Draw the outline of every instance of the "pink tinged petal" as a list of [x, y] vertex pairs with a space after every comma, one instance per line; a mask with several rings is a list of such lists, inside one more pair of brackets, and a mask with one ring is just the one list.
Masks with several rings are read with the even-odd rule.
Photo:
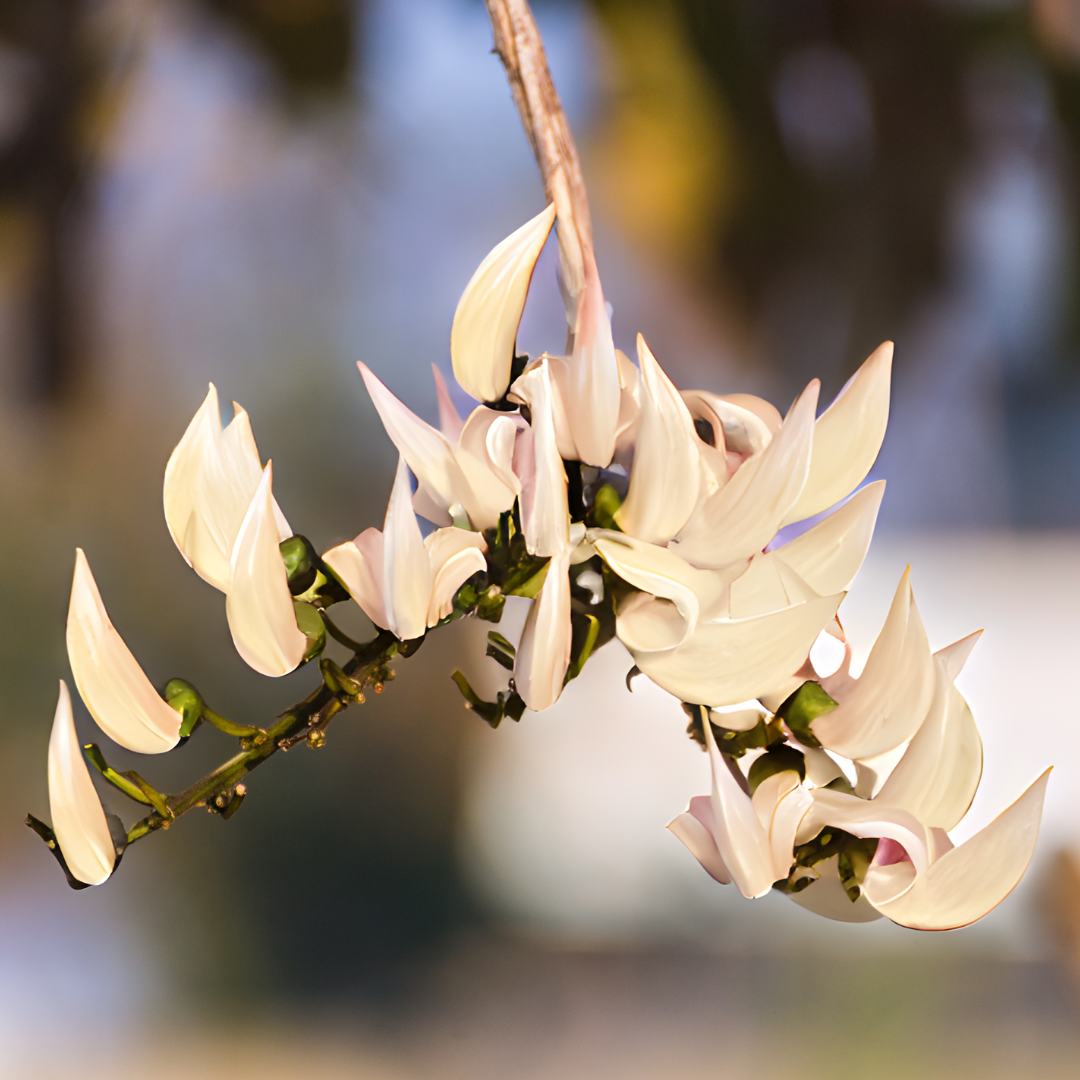
[[717, 748], [710, 724], [705, 726], [713, 783], [711, 800], [714, 818], [713, 835], [722, 861], [740, 892], [749, 899], [767, 894], [775, 879], [768, 835], [759, 820], [752, 801], [739, 784]]
[[763, 451], [781, 426], [780, 413], [769, 403], [749, 395], [732, 395], [725, 397], [704, 391], [683, 391], [682, 396], [694, 419], [705, 421], [712, 430], [712, 445], [722, 456], [731, 453], [744, 460]]
[[514, 669], [514, 678], [518, 693], [532, 711], [542, 711], [554, 703], [560, 695], [570, 659], [571, 643], [571, 618], [569, 576], [569, 551], [552, 557], [540, 594], [530, 608], [517, 651]]
[[518, 438], [519, 457], [515, 458], [515, 469], [521, 480], [521, 507], [522, 525], [528, 551], [538, 556], [553, 556], [566, 548], [569, 542], [569, 520], [566, 474], [556, 441], [553, 413], [553, 400], [549, 362], [546, 358], [515, 382], [515, 389], [530, 408], [530, 429]]
[[[234, 417], [222, 432], [221, 447], [221, 460], [225, 474], [225, 481], [232, 489], [226, 504], [230, 509], [231, 520], [224, 530], [234, 541], [252, 496], [261, 478], [262, 464], [252, 430], [248, 413], [234, 400]], [[280, 539], [284, 540], [294, 534], [275, 499], [272, 505]]]
[[431, 565], [418, 522], [411, 503], [411, 483], [405, 459], [400, 457], [395, 480], [385, 517], [383, 535], [383, 592], [390, 631], [403, 641], [421, 637], [427, 629], [427, 617], [432, 591]]
[[833, 618], [842, 597], [838, 595], [814, 600], [756, 618], [700, 623], [692, 635], [677, 647], [660, 653], [636, 650], [624, 634], [625, 626], [621, 612], [617, 619], [617, 633], [634, 657], [642, 672], [664, 689], [683, 700], [717, 706], [732, 705], [758, 698], [789, 682], [793, 674], [804, 664], [810, 647], [824, 625]]
[[100, 885], [111, 875], [117, 857], [106, 816], [88, 771], [75, 730], [69, 692], [64, 681], [60, 680], [60, 690], [48, 749], [48, 785], [52, 828], [69, 869], [75, 878], [89, 885]]
[[302, 661], [307, 648], [307, 638], [297, 627], [292, 597], [288, 587], [287, 574], [279, 547], [279, 534], [273, 508], [272, 483], [272, 464], [268, 462], [242, 524], [232, 553], [231, 580], [226, 603], [226, 613], [235, 647], [244, 661], [260, 674], [272, 677], [282, 676], [294, 670]]
[[496, 246], [481, 263], [466, 287], [457, 307], [451, 333], [451, 355], [455, 377], [464, 390], [479, 401], [497, 401], [503, 397], [509, 385], [517, 332], [535, 265], [554, 221], [556, 207], [552, 204]]
[[673, 544], [675, 550], [694, 565], [715, 568], [749, 557], [762, 550], [775, 534], [784, 518], [801, 493], [809, 466], [818, 384], [814, 379], [796, 401], [780, 430], [765, 449], [742, 465], [730, 480], [698, 508]]
[[802, 786], [798, 773], [792, 770], [786, 770], [768, 777], [760, 784], [751, 799], [762, 827], [766, 830], [769, 838], [773, 880], [778, 880], [787, 876], [792, 866], [795, 835], [803, 818], [813, 804], [812, 794]]
[[322, 558], [341, 580], [353, 598], [376, 626], [386, 629], [389, 625], [383, 593], [383, 536], [380, 530], [370, 527], [352, 541], [348, 541], [324, 553]]
[[898, 899], [879, 905], [879, 910], [891, 920], [909, 928], [927, 930], [944, 930], [962, 927], [978, 920], [1004, 900], [1020, 881], [1030, 862], [1037, 839], [1049, 768], [1020, 798], [980, 832], [960, 846], [944, 853]]
[[813, 804], [804, 817], [795, 838], [797, 844], [805, 843], [827, 828], [837, 828], [862, 838], [888, 838], [903, 848], [918, 872], [925, 871], [929, 863], [929, 850], [930, 840], [927, 829], [911, 814], [905, 810], [880, 804], [877, 800], [868, 800], [827, 788], [816, 788], [812, 793]]
[[910, 586], [908, 568], [901, 579], [887, 618], [860, 677], [853, 681], [841, 675], [822, 679], [822, 687], [840, 702], [838, 707], [813, 721], [812, 730], [825, 747], [853, 760], [875, 757], [910, 739], [927, 715], [935, 686], [935, 665]]
[[95, 722], [111, 739], [127, 749], [146, 754], [163, 753], [177, 746], [181, 715], [161, 698], [112, 624], [83, 551], [77, 548], [67, 623], [67, 650], [76, 685]]
[[838, 868], [838, 855], [819, 863], [814, 869], [821, 875], [818, 879], [798, 893], [789, 894], [789, 898], [799, 906], [823, 917], [842, 922], [859, 923], [874, 921], [882, 917], [862, 895], [853, 904], [839, 879]]
[[683, 527], [698, 502], [702, 464], [692, 417], [682, 399], [639, 334], [638, 349], [643, 393], [628, 495], [614, 516], [620, 528], [630, 535], [651, 543], [666, 543]]
[[[443, 435], [418, 417], [393, 395], [377, 377], [361, 361], [358, 367], [388, 435], [415, 475], [426, 495], [425, 515], [437, 525], [451, 525], [450, 507], [461, 502], [466, 485], [449, 442]], [[428, 516], [433, 510], [437, 517]]]
[[525, 425], [523, 420], [480, 406], [473, 411], [463, 427], [459, 445], [453, 454], [467, 485], [459, 492], [459, 499], [475, 529], [481, 530], [497, 526], [501, 513], [511, 508], [520, 490], [520, 482], [512, 470], [512, 459], [518, 424]]
[[425, 540], [433, 582], [426, 624], [431, 628], [452, 612], [454, 598], [461, 586], [471, 576], [486, 569], [484, 554], [487, 548], [484, 538], [477, 533], [455, 528], [439, 529]]
[[721, 884], [730, 884], [732, 879], [721, 857], [714, 838], [715, 821], [711, 798], [706, 796], [696, 796], [690, 800], [689, 809], [672, 820], [667, 827], [687, 848], [711, 877]]
[[926, 718], [876, 796], [876, 801], [905, 808], [926, 825], [946, 830], [954, 828], [968, 811], [977, 789], [982, 775], [982, 743], [969, 706], [952, 682], [948, 657], [937, 654], [935, 658], [936, 680], [934, 695]]
[[888, 420], [893, 343], [885, 342], [867, 359], [816, 423], [809, 475], [801, 497], [785, 518], [784, 524], [808, 518], [832, 506], [858, 486], [873, 466], [884, 438]]
[[642, 393], [641, 380], [638, 370], [633, 363], [622, 351], [617, 349], [616, 354], [619, 372], [621, 391], [616, 437], [616, 456], [632, 451], [640, 412]]
[[714, 606], [723, 591], [724, 580], [715, 572], [696, 569], [671, 550], [612, 531], [594, 530], [588, 534], [597, 552], [609, 567], [627, 583], [644, 592], [673, 602], [686, 624], [685, 634], [691, 633], [696, 626], [701, 612]]
[[452, 401], [448, 387], [442, 373], [436, 365], [432, 363], [432, 369], [436, 386], [441, 432], [450, 443], [456, 443], [460, 436], [464, 423]]
[[577, 460], [596, 467], [607, 467], [614, 453], [621, 401], [619, 367], [612, 338], [610, 321], [592, 251], [585, 252], [585, 286], [578, 300], [573, 352], [567, 367], [567, 381], [562, 398], [576, 450]]

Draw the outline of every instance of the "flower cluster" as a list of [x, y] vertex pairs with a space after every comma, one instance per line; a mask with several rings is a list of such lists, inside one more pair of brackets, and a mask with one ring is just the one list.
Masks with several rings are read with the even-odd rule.
[[[439, 428], [417, 417], [361, 362], [358, 369], [400, 459], [384, 523], [320, 555], [290, 528], [272, 494], [272, 464], [263, 466], [244, 409], [223, 429], [213, 386], [169, 460], [165, 476], [164, 513], [177, 548], [197, 573], [225, 595], [229, 626], [239, 655], [260, 674], [278, 677], [319, 656], [333, 627], [324, 609], [351, 598], [404, 656], [433, 628], [467, 614], [498, 623], [507, 595], [529, 597], [529, 612], [517, 644], [491, 631], [487, 653], [513, 674], [495, 702], [481, 700], [460, 672], [453, 675], [468, 705], [493, 726], [551, 706], [597, 648], [618, 637], [641, 674], [681, 701], [712, 764], [713, 787], [668, 826], [714, 878], [753, 898], [776, 888], [816, 913], [853, 922], [881, 917], [919, 929], [946, 929], [977, 920], [1012, 890], [1029, 863], [1038, 827], [1046, 774], [985, 830], [955, 849], [947, 836], [970, 807], [981, 773], [981, 744], [970, 711], [953, 683], [977, 635], [932, 654], [905, 576], [861, 677], [849, 674], [851, 651], [836, 613], [870, 544], [885, 483], [863, 484], [881, 446], [887, 422], [892, 346], [881, 345], [819, 417], [816, 379], [784, 414], [757, 396], [677, 390], [640, 335], [636, 364], [616, 348], [595, 260], [585, 246], [577, 294], [567, 291], [567, 355], [518, 356], [515, 339], [537, 259], [556, 220], [553, 204], [498, 245], [475, 272], [458, 305], [450, 339], [456, 382], [479, 403], [463, 420], [438, 369]], [[174, 680], [158, 695], [111, 623], [82, 551], [77, 556], [68, 625], [68, 650], [75, 682], [96, 723], [117, 743], [143, 754], [168, 751], [205, 719], [251, 741], [261, 729], [239, 728], [213, 713], [189, 684]], [[111, 874], [126, 835], [105, 817], [79, 750], [63, 683], [48, 757], [54, 836], [76, 882], [97, 884]], [[115, 775], [92, 746], [87, 753], [111, 782], [153, 806], [165, 825], [173, 806], [135, 774]], [[342, 669], [323, 659], [324, 680], [337, 701], [362, 696]], [[819, 671], [810, 657], [816, 642], [831, 643], [845, 655], [837, 671]]]

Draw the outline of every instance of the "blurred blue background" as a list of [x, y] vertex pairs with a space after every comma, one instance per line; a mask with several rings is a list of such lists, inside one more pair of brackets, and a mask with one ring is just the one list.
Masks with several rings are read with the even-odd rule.
[[[1080, 974], [1080, 766], [1073, 678], [1080, 652], [1080, 338], [1076, 177], [1080, 156], [1080, 4], [1075, 0], [536, 0], [553, 74], [580, 142], [617, 341], [628, 353], [639, 329], [679, 386], [762, 393], [784, 409], [809, 378], [821, 376], [825, 402], [883, 338], [898, 343], [891, 429], [874, 474], [889, 481], [876, 545], [842, 613], [864, 657], [907, 562], [934, 648], [983, 626], [988, 630], [961, 681], [986, 738], [986, 780], [961, 835], [977, 831], [1049, 764], [1056, 764], [1039, 855], [1028, 882], [980, 927], [944, 936], [822, 922], [775, 895], [751, 904], [712, 883], [662, 825], [708, 785], [708, 767], [664, 694], [622, 689], [629, 658], [613, 643], [552, 711], [493, 732], [463, 709], [447, 675], [460, 664], [480, 685], [498, 672], [482, 655], [483, 626], [457, 624], [430, 640], [383, 695], [336, 720], [323, 750], [296, 749], [258, 772], [235, 819], [193, 815], [134, 848], [107, 886], [72, 894], [22, 816], [47, 816], [45, 754], [58, 677], [67, 677], [63, 625], [75, 545], [85, 547], [115, 623], [154, 681], [189, 677], [221, 713], [261, 723], [309, 690], [307, 671], [274, 684], [249, 672], [232, 650], [220, 599], [177, 556], [159, 511], [162, 468], [210, 380], [248, 409], [288, 519], [323, 549], [381, 521], [396, 459], [353, 365], [362, 359], [421, 416], [436, 419], [432, 362], [449, 372], [449, 327], [460, 292], [486, 251], [543, 206], [543, 192], [477, 0], [0, 0], [0, 814], [0, 1077], [107, 1076], [132, 1065], [163, 1077], [714, 1077], [1073, 1076], [1080, 1045], [1075, 980]], [[110, 761], [176, 791], [231, 752], [227, 737], [205, 729], [183, 749], [152, 762], [108, 746]], [[550, 247], [541, 258], [519, 340], [530, 353], [562, 348], [564, 324]]]

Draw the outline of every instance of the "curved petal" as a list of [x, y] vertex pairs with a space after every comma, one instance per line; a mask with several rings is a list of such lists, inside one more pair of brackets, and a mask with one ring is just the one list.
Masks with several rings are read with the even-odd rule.
[[422, 637], [427, 628], [427, 618], [432, 592], [432, 572], [427, 550], [411, 501], [411, 486], [408, 468], [404, 457], [399, 457], [395, 480], [384, 520], [383, 539], [383, 595], [385, 599], [388, 629], [403, 641]]
[[447, 384], [439, 368], [433, 362], [432, 367], [437, 395], [441, 433], [451, 443], [456, 443], [460, 436], [464, 423], [452, 401]]
[[619, 418], [622, 389], [609, 318], [596, 265], [591, 250], [585, 250], [585, 286], [578, 299], [573, 351], [569, 363], [559, 370], [566, 375], [565, 385], [560, 381], [558, 390], [574, 444], [572, 455], [562, 455], [602, 469], [610, 464], [614, 451]]
[[860, 677], [854, 681], [844, 674], [822, 679], [822, 687], [839, 702], [837, 708], [815, 719], [811, 725], [814, 734], [826, 748], [851, 759], [872, 758], [901, 744], [912, 736], [926, 717], [934, 690], [935, 665], [909, 582], [910, 566], [902, 577], [886, 620]]
[[292, 595], [289, 590], [286, 569], [279, 548], [279, 536], [273, 509], [272, 482], [272, 464], [268, 462], [244, 519], [232, 553], [231, 582], [226, 601], [226, 613], [235, 648], [246, 663], [261, 674], [276, 678], [289, 673], [301, 663], [307, 648], [307, 638], [297, 627]]
[[530, 709], [540, 712], [552, 705], [560, 696], [569, 663], [572, 639], [569, 574], [569, 550], [552, 557], [541, 592], [530, 608], [516, 654], [514, 676], [517, 691]]
[[462, 495], [466, 489], [465, 481], [457, 464], [450, 444], [442, 434], [418, 417], [390, 392], [365, 364], [358, 362], [357, 366], [388, 435], [417, 478], [430, 500], [424, 504], [426, 516], [433, 511], [442, 516], [429, 518], [437, 525], [451, 525], [449, 507], [462, 502]]
[[700, 623], [692, 635], [678, 647], [662, 652], [638, 652], [623, 638], [621, 613], [617, 620], [617, 630], [642, 672], [664, 689], [685, 701], [716, 706], [731, 705], [757, 698], [785, 685], [806, 661], [809, 650], [821, 629], [833, 618], [843, 596], [835, 594], [752, 619]]
[[639, 333], [637, 343], [643, 390], [628, 495], [615, 514], [619, 527], [628, 534], [651, 543], [666, 543], [685, 525], [698, 501], [702, 464], [693, 420], [684, 402]]
[[528, 551], [538, 556], [553, 556], [565, 549], [569, 542], [569, 520], [566, 473], [556, 440], [553, 412], [553, 397], [549, 362], [546, 358], [514, 382], [515, 390], [530, 409], [530, 429], [518, 436], [514, 465], [515, 471], [521, 479], [521, 509], [522, 525]]
[[798, 398], [777, 434], [763, 451], [747, 460], [723, 487], [710, 496], [699, 506], [673, 544], [673, 549], [696, 566], [717, 568], [758, 553], [772, 539], [784, 518], [801, 493], [809, 466], [818, 384], [814, 379]]
[[1004, 900], [1020, 881], [1030, 862], [1037, 839], [1049, 768], [1020, 798], [980, 832], [959, 847], [945, 853], [917, 878], [912, 886], [895, 900], [879, 905], [878, 910], [893, 921], [912, 929], [939, 930], [959, 928], [978, 920]]
[[968, 811], [977, 789], [982, 775], [982, 743], [969, 706], [952, 682], [946, 660], [936, 655], [936, 685], [929, 712], [900, 759], [878, 792], [874, 801], [905, 808], [925, 824], [948, 831], [955, 827]]
[[673, 602], [642, 592], [630, 594], [619, 606], [617, 627], [620, 640], [636, 658], [639, 654], [671, 651], [684, 642], [690, 633], [690, 625]]
[[752, 800], [743, 790], [722, 757], [716, 745], [711, 724], [704, 724], [713, 780], [711, 799], [714, 818], [713, 836], [722, 861], [739, 891], [747, 898], [762, 896], [770, 890], [775, 879], [769, 839], [757, 816]]
[[455, 528], [438, 530], [427, 537], [425, 542], [433, 579], [431, 598], [427, 615], [427, 626], [433, 626], [451, 613], [455, 596], [463, 583], [474, 574], [486, 570], [485, 553], [487, 546], [483, 537], [477, 533]]
[[480, 402], [500, 401], [509, 386], [517, 332], [535, 265], [555, 219], [555, 207], [553, 203], [495, 247], [483, 260], [466, 287], [457, 307], [451, 332], [451, 355], [455, 377], [464, 390]]
[[881, 918], [881, 913], [874, 909], [862, 894], [853, 904], [838, 877], [838, 856], [833, 856], [814, 867], [821, 876], [809, 886], [796, 893], [789, 894], [789, 898], [798, 905], [818, 915], [837, 921], [859, 923], [874, 921]]
[[512, 458], [519, 423], [524, 427], [524, 420], [480, 406], [471, 413], [462, 430], [460, 442], [453, 455], [468, 485], [458, 495], [474, 529], [481, 530], [497, 527], [501, 513], [511, 508], [521, 488], [520, 482], [512, 470]]
[[746, 572], [731, 584], [730, 611], [733, 618], [744, 618], [782, 607], [795, 601], [785, 586], [780, 567], [785, 564], [818, 595], [847, 591], [863, 562], [871, 540], [885, 485], [884, 480], [866, 486], [837, 511], [796, 539], [781, 547], [755, 556]]
[[352, 541], [348, 541], [324, 553], [322, 558], [343, 583], [353, 598], [376, 626], [388, 630], [389, 624], [383, 592], [383, 580], [384, 539], [381, 531], [372, 527], [367, 529]]
[[801, 496], [785, 517], [783, 524], [808, 518], [832, 506], [860, 484], [874, 464], [884, 437], [888, 420], [893, 342], [885, 342], [867, 359], [816, 423], [809, 474]]
[[111, 875], [116, 861], [116, 852], [106, 817], [83, 757], [74, 725], [70, 697], [65, 682], [60, 680], [60, 690], [48, 749], [48, 788], [53, 831], [71, 875], [89, 885], [100, 885]]
[[807, 842], [828, 827], [840, 829], [862, 838], [886, 838], [896, 843], [907, 853], [917, 872], [924, 872], [930, 863], [930, 839], [924, 826], [911, 814], [905, 810], [881, 804], [876, 800], [868, 800], [827, 788], [815, 788], [812, 793], [813, 804], [803, 818], [795, 839], [798, 844]]
[[687, 810], [675, 818], [666, 826], [687, 848], [709, 875], [721, 884], [731, 884], [732, 878], [723, 861], [714, 838], [715, 822], [711, 798], [707, 796], [696, 796], [691, 799]]
[[146, 754], [164, 753], [178, 744], [181, 715], [160, 697], [112, 624], [83, 551], [77, 548], [66, 633], [69, 661], [76, 684], [87, 708], [98, 725], [111, 739], [127, 749]]
[[795, 837], [803, 818], [812, 805], [813, 799], [811, 794], [801, 783], [798, 773], [793, 770], [786, 770], [767, 777], [757, 788], [753, 794], [752, 801], [762, 827], [768, 834], [772, 864], [772, 877], [774, 881], [786, 877], [791, 869]]

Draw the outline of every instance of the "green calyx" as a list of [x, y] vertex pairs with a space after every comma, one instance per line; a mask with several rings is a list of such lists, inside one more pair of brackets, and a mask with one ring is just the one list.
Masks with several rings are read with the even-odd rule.
[[490, 702], [483, 699], [474, 691], [465, 675], [459, 670], [455, 670], [451, 676], [465, 700], [465, 706], [478, 715], [494, 729], [498, 727], [505, 717], [519, 722], [526, 708], [523, 700], [514, 689], [498, 692], [496, 702]]
[[795, 771], [801, 782], [805, 777], [805, 759], [803, 754], [795, 748], [784, 742], [776, 742], [768, 747], [766, 753], [762, 754], [752, 763], [746, 778], [752, 795], [762, 782], [772, 776], [785, 771]]
[[777, 708], [776, 716], [785, 722], [794, 737], [805, 746], [813, 748], [820, 748], [821, 744], [811, 729], [812, 722], [818, 717], [837, 708], [837, 703], [816, 681], [806, 681]]
[[199, 693], [190, 683], [180, 679], [172, 679], [165, 687], [164, 698], [169, 705], [181, 714], [182, 720], [179, 734], [181, 738], [188, 738], [203, 719], [204, 703]]

